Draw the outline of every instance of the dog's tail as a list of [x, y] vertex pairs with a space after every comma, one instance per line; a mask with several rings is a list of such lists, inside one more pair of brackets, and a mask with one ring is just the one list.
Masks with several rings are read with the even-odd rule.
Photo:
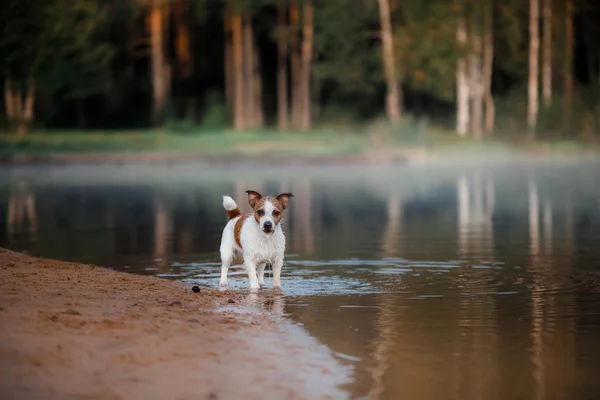
[[223, 206], [227, 212], [228, 216], [230, 220], [240, 215], [241, 215], [241, 213], [239, 207], [235, 201], [229, 196], [223, 196]]

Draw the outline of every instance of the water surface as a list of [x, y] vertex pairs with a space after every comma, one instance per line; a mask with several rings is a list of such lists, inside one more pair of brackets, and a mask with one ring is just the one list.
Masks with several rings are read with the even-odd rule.
[[[217, 287], [220, 271], [218, 247], [226, 216], [221, 206], [221, 194], [230, 194], [242, 205], [247, 188], [270, 194], [289, 190], [295, 194], [285, 215], [288, 251], [282, 282], [283, 294], [275, 294], [269, 289], [245, 299], [246, 303], [298, 323], [353, 369], [353, 382], [345, 387], [356, 398], [389, 399], [508, 399], [549, 398], [592, 399], [600, 392], [600, 351], [596, 345], [600, 337], [600, 164], [395, 167], [298, 167], [272, 168], [253, 165], [233, 167], [188, 164], [168, 167], [149, 166], [34, 168], [5, 169], [0, 175], [0, 245], [42, 256], [97, 264], [107, 267]], [[230, 285], [244, 297], [247, 283], [242, 268], [231, 268]]]

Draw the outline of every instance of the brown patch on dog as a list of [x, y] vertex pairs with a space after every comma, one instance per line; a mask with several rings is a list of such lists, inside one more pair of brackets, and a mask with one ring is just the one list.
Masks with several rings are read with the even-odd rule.
[[236, 244], [241, 248], [242, 248], [242, 246], [240, 240], [241, 230], [244, 222], [246, 218], [250, 216], [249, 214], [245, 214], [240, 217], [236, 222], [234, 228], [234, 239]]
[[281, 205], [282, 208], [281, 211], [285, 210], [288, 207], [290, 199], [294, 195], [291, 193], [280, 193], [276, 198], [277, 202]]
[[276, 198], [274, 198], [268, 197], [267, 200], [271, 202], [275, 208], [275, 209], [272, 213], [272, 215], [274, 219], [275, 225], [278, 225], [282, 217], [282, 215], [284, 208], [280, 201]]
[[261, 197], [260, 199], [255, 202], [253, 207], [255, 211], [254, 213], [254, 217], [257, 223], [260, 223], [260, 217], [261, 219], [264, 215], [264, 203], [270, 199], [270, 197]]
[[[248, 201], [251, 207], [256, 210], [257, 209], [257, 205], [260, 200], [264, 197], [259, 193], [255, 191], [249, 190], [245, 192], [248, 194]], [[264, 204], [264, 203], [265, 202], [261, 203]]]
[[230, 220], [240, 215], [241, 215], [241, 211], [240, 211], [239, 207], [234, 208], [236, 209], [231, 210], [227, 210], [227, 214]]
[[[274, 205], [275, 209], [273, 212], [273, 217], [276, 225], [281, 221], [283, 211], [287, 208], [290, 198], [294, 196], [290, 193], [283, 193], [274, 198], [270, 196], [264, 197], [257, 193], [252, 191], [248, 191], [249, 195], [249, 202], [255, 211], [254, 213], [254, 217], [257, 223], [260, 223], [260, 219], [264, 216], [264, 205], [266, 202], [270, 202]], [[260, 198], [256, 199], [256, 195], [261, 196]], [[252, 193], [252, 199], [250, 199], [251, 193]]]

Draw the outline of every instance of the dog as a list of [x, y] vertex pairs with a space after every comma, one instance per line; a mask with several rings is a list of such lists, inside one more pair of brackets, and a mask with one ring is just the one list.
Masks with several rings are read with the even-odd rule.
[[248, 201], [254, 212], [242, 215], [236, 202], [229, 196], [223, 196], [223, 206], [227, 212], [229, 220], [223, 230], [220, 251], [222, 265], [221, 270], [220, 287], [227, 287], [228, 270], [234, 259], [241, 256], [248, 274], [251, 290], [256, 290], [264, 287], [264, 271], [267, 264], [271, 265], [273, 276], [273, 288], [281, 288], [280, 280], [284, 257], [286, 241], [281, 222], [283, 211], [287, 208], [292, 195], [291, 193], [283, 193], [275, 197], [265, 197], [255, 191], [247, 191]]

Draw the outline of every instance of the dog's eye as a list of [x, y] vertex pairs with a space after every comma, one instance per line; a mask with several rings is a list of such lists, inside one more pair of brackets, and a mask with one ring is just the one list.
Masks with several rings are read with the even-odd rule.
[[264, 210], [261, 209], [257, 211], [257, 213], [259, 216], [263, 216], [264, 214]]
[[273, 212], [273, 214], [276, 218], [277, 217], [280, 215], [280, 212], [276, 210]]

